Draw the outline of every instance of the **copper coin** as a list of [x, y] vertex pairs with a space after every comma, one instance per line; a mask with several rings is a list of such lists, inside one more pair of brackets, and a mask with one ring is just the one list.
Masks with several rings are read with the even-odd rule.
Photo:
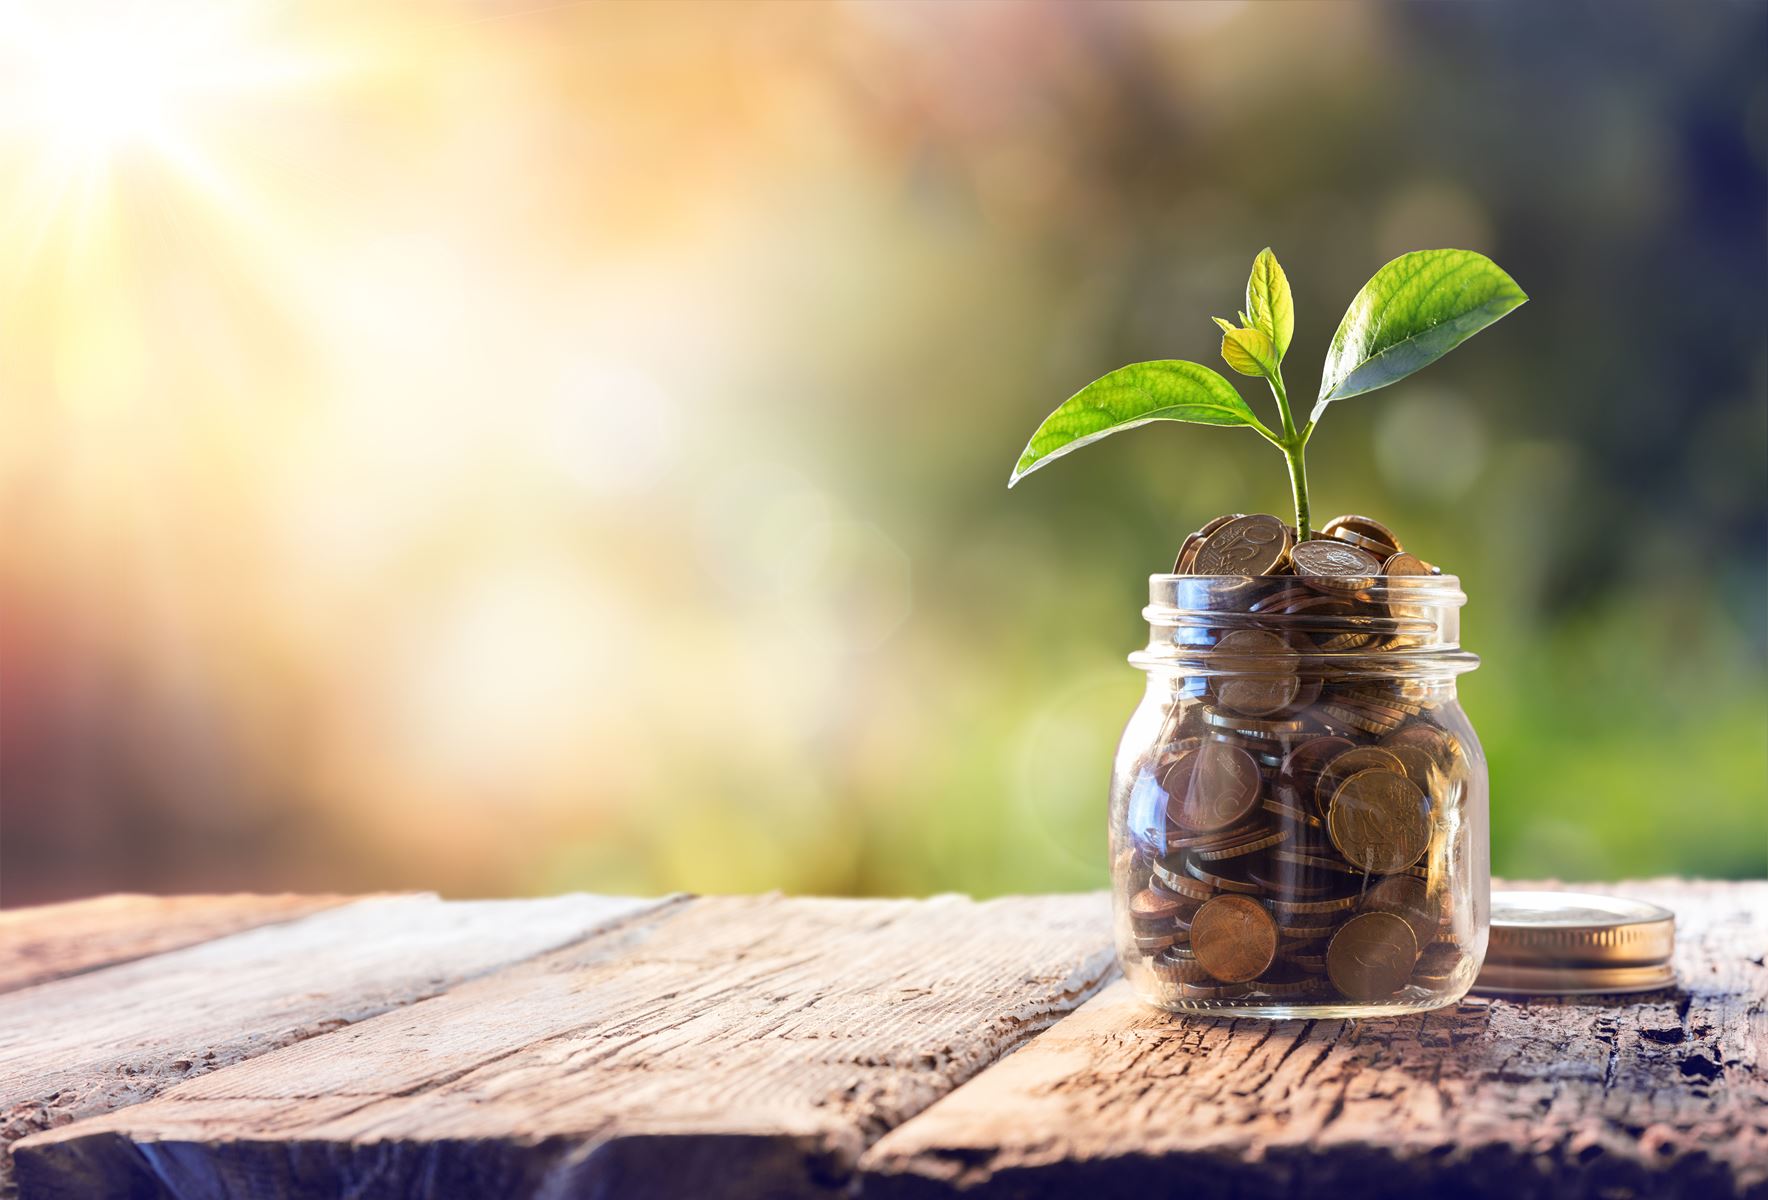
[[1410, 553], [1396, 552], [1387, 557], [1381, 568], [1381, 575], [1393, 577], [1428, 577], [1433, 574], [1428, 565]]
[[1286, 920], [1293, 916], [1348, 911], [1358, 905], [1358, 897], [1353, 895], [1317, 900], [1293, 900], [1271, 899], [1267, 902], [1272, 910]]
[[1313, 586], [1335, 592], [1360, 591], [1369, 588], [1380, 570], [1382, 562], [1365, 551], [1339, 541], [1321, 539], [1298, 543], [1289, 553], [1296, 574]]
[[1427, 945], [1420, 955], [1412, 976], [1414, 981], [1427, 986], [1439, 987], [1449, 981], [1461, 965], [1465, 956], [1455, 943], [1447, 941], [1438, 941]]
[[1342, 994], [1353, 1000], [1376, 1000], [1393, 996], [1407, 983], [1418, 957], [1418, 943], [1406, 921], [1390, 913], [1370, 912], [1353, 917], [1333, 936], [1326, 952], [1327, 973], [1332, 983]]
[[1414, 865], [1423, 854], [1430, 839], [1427, 805], [1423, 792], [1400, 772], [1376, 769], [1353, 774], [1334, 792], [1327, 815], [1327, 830], [1333, 844], [1346, 859], [1371, 874], [1393, 874]]
[[1175, 561], [1173, 574], [1192, 574], [1197, 550], [1208, 536], [1226, 523], [1243, 515], [1238, 513], [1219, 516], [1187, 536]]
[[1207, 705], [1200, 705], [1204, 711], [1204, 724], [1216, 730], [1228, 730], [1232, 733], [1244, 733], [1250, 737], [1291, 737], [1308, 726], [1293, 719], [1275, 719], [1247, 718], [1236, 712], [1225, 712], [1221, 709], [1212, 709]]
[[1241, 857], [1264, 850], [1282, 843], [1288, 839], [1289, 833], [1283, 829], [1273, 831], [1261, 831], [1250, 839], [1214, 849], [1196, 851], [1196, 858], [1206, 862], [1216, 862]]
[[1400, 874], [1386, 877], [1373, 884], [1365, 894], [1360, 907], [1363, 911], [1391, 913], [1406, 921], [1420, 944], [1424, 945], [1434, 936], [1437, 922], [1428, 898], [1428, 891], [1425, 882], [1409, 875]]
[[1299, 809], [1314, 807], [1314, 791], [1320, 776], [1330, 761], [1345, 752], [1355, 749], [1355, 744], [1345, 737], [1315, 737], [1300, 744], [1285, 757], [1274, 782], [1273, 795], [1278, 801]]
[[1324, 537], [1344, 540], [1374, 553], [1381, 552], [1383, 558], [1404, 550], [1393, 531], [1377, 520], [1361, 515], [1348, 514], [1333, 518], [1321, 526], [1320, 532]]
[[1208, 742], [1168, 767], [1160, 782], [1168, 797], [1167, 818], [1176, 825], [1195, 832], [1209, 832], [1227, 828], [1242, 819], [1258, 801], [1263, 779], [1253, 758], [1243, 750], [1217, 742]]
[[1276, 924], [1267, 910], [1257, 901], [1245, 896], [1223, 895], [1206, 902], [1192, 921], [1191, 944], [1197, 961], [1214, 979], [1231, 983], [1250, 981], [1265, 971], [1275, 958], [1277, 942]]
[[1360, 771], [1378, 769], [1404, 774], [1403, 764], [1395, 755], [1379, 747], [1361, 746], [1349, 750], [1331, 759], [1321, 771], [1315, 789], [1315, 802], [1322, 815], [1326, 815], [1333, 796], [1344, 781]]
[[1168, 922], [1184, 908], [1183, 900], [1169, 894], [1164, 895], [1150, 888], [1142, 889], [1130, 898], [1128, 907], [1130, 915], [1133, 919], [1146, 922]]
[[1155, 976], [1164, 982], [1174, 984], [1206, 982], [1210, 977], [1191, 955], [1175, 956], [1171, 949], [1154, 956], [1150, 963], [1150, 969]]
[[1419, 747], [1431, 755], [1441, 769], [1449, 770], [1460, 755], [1460, 743], [1451, 733], [1428, 721], [1415, 721], [1380, 739], [1381, 747], [1387, 748], [1399, 745], [1410, 745]]
[[1212, 690], [1222, 704], [1235, 711], [1255, 717], [1267, 716], [1286, 708], [1295, 698], [1300, 688], [1300, 681], [1295, 672], [1298, 657], [1282, 637], [1266, 630], [1240, 629], [1224, 635], [1209, 653], [1210, 670], [1223, 672], [1212, 680]]
[[1186, 866], [1186, 870], [1192, 877], [1209, 884], [1219, 891], [1250, 895], [1259, 895], [1263, 889], [1259, 884], [1238, 876], [1211, 870], [1212, 865], [1193, 858]]
[[1232, 518], [1207, 536], [1194, 555], [1192, 569], [1195, 574], [1263, 576], [1273, 573], [1286, 562], [1294, 538], [1280, 520], [1266, 513]]
[[1153, 867], [1153, 878], [1162, 886], [1181, 896], [1197, 901], [1207, 900], [1217, 894], [1218, 888], [1195, 877], [1188, 872], [1189, 860], [1180, 855], [1156, 861]]

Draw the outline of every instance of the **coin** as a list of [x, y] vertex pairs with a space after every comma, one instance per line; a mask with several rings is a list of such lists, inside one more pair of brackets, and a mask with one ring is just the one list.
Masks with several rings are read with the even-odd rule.
[[1217, 888], [1188, 873], [1189, 860], [1178, 855], [1156, 861], [1152, 866], [1153, 881], [1179, 895], [1195, 901], [1207, 900], [1217, 894]]
[[1232, 518], [1206, 537], [1194, 554], [1192, 572], [1203, 575], [1241, 575], [1256, 576], [1272, 574], [1285, 563], [1294, 538], [1280, 520], [1266, 513]]
[[1384, 749], [1372, 746], [1359, 746], [1333, 757], [1320, 772], [1315, 790], [1315, 802], [1323, 816], [1327, 813], [1332, 797], [1345, 780], [1362, 770], [1381, 769], [1404, 774], [1403, 765], [1399, 759]]
[[1383, 911], [1359, 914], [1347, 921], [1331, 939], [1326, 954], [1327, 973], [1333, 985], [1348, 998], [1355, 1000], [1374, 1000], [1393, 996], [1408, 981], [1418, 956], [1417, 940], [1408, 924], [1398, 916]]
[[1155, 924], [1168, 923], [1185, 907], [1182, 900], [1170, 894], [1164, 895], [1150, 887], [1143, 889], [1132, 896], [1128, 906], [1131, 918], [1138, 923]]
[[1221, 891], [1250, 895], [1258, 895], [1263, 889], [1259, 884], [1231, 875], [1212, 871], [1209, 864], [1193, 859], [1184, 867], [1192, 877], [1210, 885]]
[[1274, 781], [1273, 794], [1275, 799], [1294, 808], [1305, 809], [1314, 807], [1314, 793], [1321, 774], [1329, 762], [1340, 754], [1355, 748], [1355, 743], [1345, 737], [1315, 737], [1300, 744], [1285, 757]]
[[1290, 834], [1284, 830], [1265, 832], [1248, 840], [1216, 849], [1196, 851], [1196, 857], [1201, 860], [1211, 862], [1241, 857], [1275, 846], [1287, 840]]
[[1460, 755], [1460, 743], [1451, 733], [1428, 721], [1414, 721], [1381, 739], [1380, 745], [1385, 748], [1401, 745], [1411, 745], [1419, 747], [1431, 755], [1441, 769], [1449, 770]]
[[1203, 721], [1212, 728], [1240, 734], [1253, 738], [1265, 739], [1291, 736], [1305, 730], [1303, 721], [1292, 719], [1261, 719], [1201, 706], [1204, 710]]
[[1285, 919], [1297, 914], [1304, 915], [1347, 911], [1357, 906], [1358, 898], [1355, 894], [1335, 898], [1316, 900], [1285, 900], [1273, 898], [1266, 902], [1272, 910]]
[[1406, 921], [1421, 946], [1425, 945], [1435, 934], [1437, 922], [1429, 904], [1427, 888], [1423, 880], [1404, 874], [1385, 877], [1372, 885], [1366, 893], [1360, 906], [1363, 911], [1389, 912]]
[[1365, 551], [1342, 542], [1326, 539], [1299, 542], [1289, 553], [1295, 573], [1313, 586], [1334, 592], [1353, 592], [1369, 589], [1380, 570], [1381, 561]]
[[1168, 797], [1167, 818], [1184, 829], [1204, 833], [1229, 827], [1244, 817], [1257, 801], [1263, 780], [1251, 755], [1240, 749], [1217, 742], [1209, 742], [1176, 760], [1164, 773], [1160, 784]]
[[1401, 773], [1373, 768], [1351, 776], [1333, 794], [1327, 816], [1327, 831], [1335, 848], [1348, 860], [1368, 872], [1383, 875], [1402, 871], [1416, 863], [1427, 847], [1430, 833], [1425, 798], [1421, 790]]
[[1298, 657], [1281, 636], [1265, 630], [1239, 629], [1224, 635], [1209, 654], [1209, 669], [1223, 673], [1212, 679], [1212, 689], [1218, 700], [1226, 707], [1254, 717], [1267, 716], [1288, 707], [1300, 691], [1300, 681], [1295, 672]]
[[1439, 987], [1447, 983], [1461, 966], [1465, 956], [1455, 942], [1439, 941], [1426, 946], [1421, 953], [1413, 972], [1412, 980], [1426, 986]]
[[1218, 516], [1193, 533], [1187, 536], [1175, 561], [1174, 574], [1192, 574], [1196, 551], [1206, 538], [1226, 523], [1243, 515], [1237, 513]]
[[1403, 548], [1394, 533], [1382, 523], [1366, 516], [1348, 514], [1328, 520], [1319, 531], [1325, 537], [1343, 540], [1384, 558], [1401, 552]]
[[1428, 577], [1433, 573], [1428, 565], [1410, 553], [1397, 552], [1388, 556], [1381, 566], [1381, 574], [1392, 577], [1397, 576], [1409, 577], [1416, 576]]
[[1202, 905], [1192, 923], [1191, 944], [1197, 961], [1216, 980], [1231, 983], [1248, 982], [1264, 972], [1275, 958], [1277, 942], [1276, 925], [1268, 911], [1257, 901], [1245, 896], [1226, 895], [1214, 898]]
[[1191, 955], [1176, 957], [1170, 949], [1154, 956], [1149, 964], [1151, 972], [1159, 979], [1170, 984], [1206, 982], [1210, 977]]
[[1233, 998], [1246, 995], [1251, 989], [1244, 984], [1181, 983], [1179, 987], [1180, 995], [1187, 999], [1216, 1000]]

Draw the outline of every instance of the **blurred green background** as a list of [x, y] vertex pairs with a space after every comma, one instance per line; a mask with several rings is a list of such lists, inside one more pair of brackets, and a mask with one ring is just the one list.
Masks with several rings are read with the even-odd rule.
[[[207, 172], [114, 139], [101, 226], [59, 215], [11, 238], [2, 396], [17, 439], [0, 460], [12, 543], [5, 549], [2, 897], [10, 904], [111, 889], [438, 887], [453, 894], [658, 889], [981, 894], [1103, 886], [1105, 788], [1113, 746], [1143, 682], [1123, 657], [1144, 638], [1145, 576], [1168, 566], [1184, 533], [1221, 511], [1285, 511], [1281, 458], [1247, 431], [1156, 426], [1093, 446], [1007, 492], [1006, 475], [1036, 422], [1077, 387], [1123, 362], [1171, 356], [1209, 362], [1256, 251], [1272, 244], [1298, 293], [1289, 387], [1305, 398], [1345, 303], [1377, 266], [1404, 250], [1453, 245], [1491, 254], [1533, 302], [1414, 379], [1333, 407], [1310, 446], [1315, 513], [1373, 513], [1465, 583], [1464, 643], [1485, 659], [1461, 691], [1492, 765], [1494, 871], [1514, 877], [1761, 876], [1768, 868], [1768, 75], [1768, 9], [1760, 4], [897, 4], [400, 8], [295, 3], [238, 24], [235, 62], [305, 55], [346, 65], [252, 100], [237, 130], [189, 117]], [[59, 129], [8, 124], [4, 152], [28, 183]]]

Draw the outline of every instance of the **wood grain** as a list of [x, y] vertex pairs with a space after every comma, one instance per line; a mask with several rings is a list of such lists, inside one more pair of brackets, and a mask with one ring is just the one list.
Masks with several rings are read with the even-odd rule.
[[1678, 989], [1645, 996], [1518, 1001], [1474, 998], [1438, 1014], [1367, 1022], [1174, 1019], [1147, 1009], [1119, 982], [1037, 1040], [877, 1142], [863, 1161], [865, 1197], [1154, 1197], [1491, 1197], [1762, 1196], [1768, 1185], [1768, 884], [1685, 884], [1664, 881], [1594, 888], [1662, 903], [1678, 913]]
[[996, 900], [856, 901], [756, 897], [697, 900], [412, 1006], [185, 1084], [149, 1103], [32, 1138], [16, 1149], [30, 1199], [170, 1196], [254, 1199], [352, 1196], [441, 1197], [774, 1196], [842, 1194], [866, 1145], [1079, 1004], [1113, 973], [1103, 895]]
[[[580, 895], [530, 901], [444, 902], [429, 895], [368, 900], [0, 996], [0, 1147], [29, 1134], [149, 1099], [176, 1083], [434, 995], [461, 981], [582, 939], [600, 928], [656, 906], [657, 902]], [[9, 1192], [9, 1152], [0, 1166], [0, 1196]]]
[[195, 944], [239, 931], [293, 919], [348, 902], [352, 897], [335, 895], [255, 894], [168, 896], [117, 894], [82, 900], [0, 911], [0, 993]]

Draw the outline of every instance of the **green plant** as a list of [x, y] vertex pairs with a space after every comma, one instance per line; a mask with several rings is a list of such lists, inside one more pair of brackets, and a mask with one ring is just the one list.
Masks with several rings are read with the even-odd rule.
[[1305, 538], [1310, 528], [1305, 448], [1319, 420], [1331, 402], [1384, 387], [1417, 371], [1529, 299], [1506, 273], [1485, 256], [1472, 251], [1444, 249], [1409, 252], [1384, 265], [1359, 291], [1344, 315], [1326, 357], [1318, 397], [1304, 424], [1296, 423], [1281, 370], [1294, 330], [1294, 305], [1287, 277], [1269, 247], [1254, 260], [1238, 325], [1215, 317], [1223, 332], [1220, 354], [1234, 372], [1267, 380], [1277, 404], [1281, 427], [1275, 431], [1259, 419], [1227, 379], [1211, 368], [1183, 360], [1150, 361], [1122, 367], [1089, 384], [1051, 413], [1033, 434], [1010, 477], [1009, 486], [1050, 461], [1109, 434], [1157, 420], [1249, 427], [1283, 452], [1290, 476], [1298, 535]]

